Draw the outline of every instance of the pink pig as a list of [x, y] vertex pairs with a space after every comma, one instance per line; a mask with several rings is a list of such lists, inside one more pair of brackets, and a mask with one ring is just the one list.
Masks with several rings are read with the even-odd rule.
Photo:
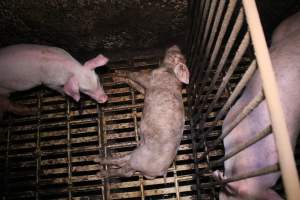
[[66, 94], [70, 96], [76, 101], [80, 101], [80, 92], [86, 94], [98, 102], [103, 103], [107, 101], [107, 96], [104, 91], [94, 70], [96, 67], [105, 65], [109, 60], [101, 54], [94, 58], [86, 62], [82, 65], [76, 60], [71, 55], [61, 48], [29, 44], [19, 44], [10, 46], [0, 49], [0, 110], [5, 111], [9, 111], [18, 114], [27, 114], [30, 110], [30, 109], [11, 103], [7, 98], [11, 92], [26, 90], [42, 84], [63, 94]]
[[[280, 99], [286, 120], [289, 136], [293, 149], [295, 148], [300, 129], [300, 94], [299, 90], [300, 80], [300, 11], [281, 23], [274, 32], [272, 38], [272, 44], [269, 50], [272, 63], [277, 81]], [[219, 171], [215, 171], [213, 175], [218, 181], [228, 177], [238, 176], [247, 172], [252, 172], [278, 163], [278, 158], [274, 135], [271, 134], [224, 162], [224, 174]], [[272, 188], [276, 183], [280, 176], [280, 172], [276, 172], [265, 175], [254, 177], [233, 182], [226, 184], [223, 191], [219, 195], [219, 200], [243, 200], [247, 199], [264, 200], [283, 200]], [[270, 124], [270, 120], [265, 99], [244, 119], [238, 124], [224, 140], [225, 154], [233, 151], [238, 144], [245, 142], [253, 138]], [[258, 94], [262, 87], [259, 71], [256, 71], [254, 75], [246, 87], [242, 95], [228, 113], [223, 122], [223, 130], [230, 125], [233, 120], [252, 99]]]

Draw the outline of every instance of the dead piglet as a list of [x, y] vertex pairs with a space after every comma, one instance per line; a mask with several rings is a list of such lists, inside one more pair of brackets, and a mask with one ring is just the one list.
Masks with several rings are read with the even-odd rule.
[[107, 96], [104, 91], [94, 70], [96, 67], [105, 65], [109, 60], [101, 54], [82, 65], [64, 50], [59, 48], [39, 45], [24, 44], [10, 46], [0, 49], [0, 110], [12, 112], [16, 114], [26, 114], [32, 110], [9, 102], [8, 97], [11, 92], [26, 90], [42, 84], [63, 94], [66, 94], [72, 97], [75, 101], [79, 101], [81, 91], [100, 103], [104, 103], [107, 99]]
[[131, 176], [137, 171], [147, 178], [154, 178], [158, 176], [166, 175], [168, 169], [175, 157], [180, 144], [183, 132], [185, 117], [182, 96], [182, 83], [188, 84], [189, 80], [189, 72], [186, 66], [184, 57], [177, 46], [173, 46], [167, 50], [165, 57], [159, 68], [152, 70], [145, 70], [137, 72], [118, 71], [113, 81], [121, 81], [125, 82], [145, 95], [143, 112], [138, 132], [140, 137], [140, 141], [139, 145], [131, 154], [118, 158], [98, 158], [94, 160], [102, 165], [111, 165], [108, 171], [103, 171], [99, 172], [98, 176]]

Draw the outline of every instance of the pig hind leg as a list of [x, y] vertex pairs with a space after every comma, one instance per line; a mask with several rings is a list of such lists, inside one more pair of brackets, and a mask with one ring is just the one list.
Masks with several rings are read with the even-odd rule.
[[103, 170], [97, 173], [98, 176], [103, 177], [117, 177], [115, 176], [129, 177], [133, 175], [135, 171], [136, 170], [134, 170], [128, 166], [124, 166], [120, 168], [111, 168], [107, 170], [108, 171]]
[[128, 165], [128, 161], [130, 160], [130, 155], [125, 155], [127, 156], [116, 158], [95, 158], [94, 161], [97, 162], [102, 165], [114, 165], [120, 167], [122, 167]]

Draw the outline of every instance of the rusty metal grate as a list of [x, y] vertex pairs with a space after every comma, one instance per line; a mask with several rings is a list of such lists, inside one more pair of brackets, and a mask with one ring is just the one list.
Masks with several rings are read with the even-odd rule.
[[[1, 126], [0, 160], [1, 174], [1, 191], [0, 196], [4, 199], [150, 199], [196, 199], [195, 167], [204, 170], [207, 166], [204, 162], [195, 164], [193, 155], [191, 134], [188, 119], [185, 126], [184, 135], [176, 160], [169, 169], [165, 185], [163, 177], [159, 177], [153, 180], [147, 180], [137, 174], [130, 178], [112, 178], [103, 180], [96, 176], [99, 167], [92, 159], [99, 156], [114, 156], [126, 154], [134, 149], [137, 145], [138, 138], [137, 131], [137, 124], [140, 119], [143, 105], [143, 96], [125, 84], [112, 82], [114, 69], [124, 69], [128, 68], [136, 70], [157, 67], [159, 56], [151, 56], [143, 56], [120, 60], [111, 63], [106, 72], [101, 72], [101, 80], [110, 99], [107, 104], [101, 105], [83, 96], [83, 113], [79, 114], [80, 107], [71, 100], [43, 87], [34, 89], [29, 92], [16, 94], [13, 98], [18, 102], [38, 107], [38, 112], [35, 116], [19, 117], [11, 115], [7, 116]], [[203, 192], [199, 198], [203, 199], [211, 199], [211, 193]], [[223, 152], [217, 149], [212, 156], [220, 156]], [[208, 174], [203, 172], [203, 181], [207, 181]], [[184, 88], [183, 95], [186, 103], [186, 92]]]

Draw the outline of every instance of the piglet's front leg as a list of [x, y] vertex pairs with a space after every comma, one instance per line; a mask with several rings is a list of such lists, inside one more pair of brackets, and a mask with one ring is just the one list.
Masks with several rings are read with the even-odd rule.
[[145, 90], [142, 86], [135, 82], [127, 78], [121, 77], [115, 77], [113, 78], [114, 82], [122, 82], [127, 84], [133, 88], [135, 89], [142, 94], [145, 94]]
[[151, 71], [153, 70], [142, 70], [138, 72], [132, 72], [120, 70], [116, 70], [115, 73], [114, 81], [120, 82], [124, 82], [126, 83], [138, 91], [143, 94], [145, 93], [145, 90], [149, 85], [151, 77]]

